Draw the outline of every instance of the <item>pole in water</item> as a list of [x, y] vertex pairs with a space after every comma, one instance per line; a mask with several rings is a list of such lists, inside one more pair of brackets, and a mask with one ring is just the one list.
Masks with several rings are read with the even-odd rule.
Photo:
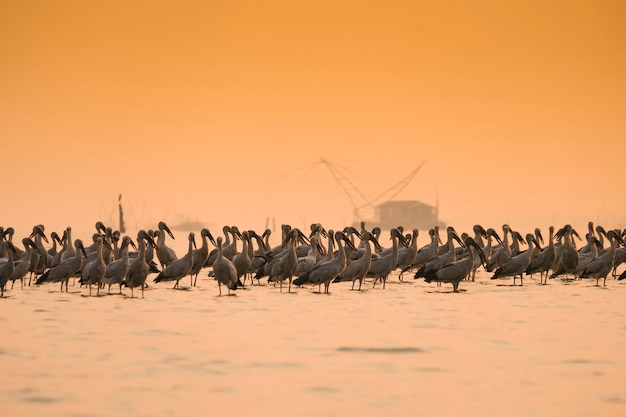
[[119, 194], [118, 200], [119, 214], [119, 229], [120, 233], [125, 233], [125, 228], [123, 216], [123, 211], [121, 203], [122, 194]]

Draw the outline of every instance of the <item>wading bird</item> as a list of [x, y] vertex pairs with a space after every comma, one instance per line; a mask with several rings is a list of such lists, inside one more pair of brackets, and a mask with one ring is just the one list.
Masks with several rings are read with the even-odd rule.
[[463, 241], [465, 246], [468, 250], [468, 256], [463, 259], [450, 263], [437, 270], [431, 270], [424, 276], [425, 282], [451, 283], [453, 287], [453, 292], [458, 292], [459, 283], [470, 273], [473, 267], [476, 253], [480, 259], [483, 265], [485, 265], [487, 261], [482, 250], [473, 238], [468, 236]]

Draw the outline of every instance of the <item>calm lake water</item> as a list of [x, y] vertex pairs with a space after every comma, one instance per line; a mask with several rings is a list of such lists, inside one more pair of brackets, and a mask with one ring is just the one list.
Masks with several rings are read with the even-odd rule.
[[491, 281], [486, 272], [479, 272], [476, 282], [461, 282], [462, 293], [450, 293], [450, 285], [438, 287], [407, 275], [405, 284], [392, 275], [385, 290], [366, 281], [363, 292], [350, 291], [350, 283], [330, 284], [331, 295], [316, 294], [317, 288], [297, 288], [294, 294], [281, 293], [271, 285], [249, 287], [230, 297], [218, 297], [217, 284], [203, 272], [196, 287], [173, 291], [171, 283], [152, 284], [143, 298], [130, 299], [130, 291], [124, 287], [124, 295], [88, 297], [88, 289], [70, 286], [70, 293], [60, 293], [57, 283], [19, 289], [19, 284], [0, 301], [0, 365], [3, 373], [0, 388], [0, 413], [4, 416], [171, 416], [242, 415], [269, 416], [432, 416], [455, 415], [558, 416], [626, 416], [626, 281], [607, 279], [607, 287], [597, 287], [589, 280], [572, 282], [557, 279], [542, 287], [537, 280], [525, 279], [523, 287], [511, 287], [512, 280]]

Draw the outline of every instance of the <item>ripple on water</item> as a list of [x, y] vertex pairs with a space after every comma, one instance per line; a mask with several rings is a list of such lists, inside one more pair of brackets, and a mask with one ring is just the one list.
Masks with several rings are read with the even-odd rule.
[[352, 353], [352, 352], [375, 353], [388, 353], [395, 354], [418, 353], [422, 353], [425, 351], [419, 348], [413, 347], [350, 347], [344, 346], [337, 349], [340, 352], [347, 352]]
[[32, 403], [38, 403], [42, 404], [49, 403], [55, 403], [60, 402], [63, 400], [56, 398], [41, 396], [29, 396], [27, 397], [23, 397], [22, 400], [23, 402]]
[[330, 393], [337, 393], [341, 392], [337, 389], [333, 387], [325, 386], [314, 386], [306, 388], [306, 392], [307, 391], [315, 393], [321, 393], [325, 394]]
[[42, 393], [37, 390], [29, 388], [25, 388], [17, 392], [17, 396], [21, 402], [27, 403], [42, 404], [48, 404], [57, 403], [65, 401], [65, 399], [57, 397], [46, 395]]
[[622, 394], [618, 393], [614, 393], [614, 394], [604, 398], [604, 401], [609, 403], [620, 404], [626, 404], [626, 396]]
[[598, 364], [602, 363], [606, 364], [613, 363], [612, 361], [606, 360], [600, 360], [581, 358], [572, 358], [570, 359], [565, 359], [561, 361], [562, 363], [569, 364]]
[[433, 367], [413, 367], [415, 368], [411, 368], [411, 370], [416, 372], [433, 373], [442, 373], [449, 372], [449, 370], [445, 368]]
[[251, 362], [243, 365], [244, 368], [259, 369], [266, 369], [264, 368], [273, 369], [291, 369], [302, 368], [306, 367], [302, 364], [294, 362]]

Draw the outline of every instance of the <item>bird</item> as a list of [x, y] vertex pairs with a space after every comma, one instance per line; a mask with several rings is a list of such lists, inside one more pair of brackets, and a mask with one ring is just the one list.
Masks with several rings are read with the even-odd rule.
[[99, 236], [103, 237], [107, 235], [108, 232], [112, 233], [112, 229], [105, 226], [103, 222], [99, 221], [95, 223], [96, 232], [92, 236], [93, 243], [90, 245], [85, 247], [85, 251], [88, 256], [92, 253], [96, 252], [98, 244], [97, 241], [97, 237]]
[[[259, 270], [260, 267], [266, 263], [266, 259], [265, 257], [267, 252], [265, 243], [262, 237], [257, 234], [253, 229], [249, 231], [250, 236], [254, 238], [257, 243], [257, 249], [253, 249], [253, 255], [249, 272], [251, 275]], [[251, 278], [252, 283], [254, 283], [254, 277]], [[271, 232], [269, 228], [265, 232], [269, 231]], [[252, 245], [249, 246], [252, 247]]]
[[[603, 236], [606, 232], [603, 227], [599, 226], [596, 229], [598, 233], [598, 236], [596, 236], [594, 230], [590, 228], [590, 232], [585, 235], [586, 242], [587, 243], [577, 250], [580, 256], [588, 255], [591, 252], [595, 252], [597, 257], [598, 251], [603, 249]], [[591, 227], [592, 223], [593, 222], [589, 222]]]
[[272, 232], [272, 230], [268, 228], [266, 229], [265, 229], [261, 236], [264, 240], [264, 246], [266, 251], [268, 251], [272, 249], [271, 241], [270, 240]]
[[301, 275], [309, 271], [321, 260], [320, 256], [323, 251], [321, 246], [319, 240], [318, 236], [310, 236], [310, 246], [306, 255], [298, 257], [297, 267], [293, 275]]
[[61, 293], [63, 290], [63, 285], [65, 284], [66, 293], [68, 290], [69, 277], [74, 277], [82, 269], [83, 261], [86, 256], [82, 240], [76, 239], [73, 246], [76, 254], [74, 257], [67, 258], [57, 264], [49, 269], [39, 277], [35, 283], [37, 285], [47, 282], [61, 282]]
[[429, 235], [431, 239], [430, 243], [422, 247], [418, 250], [415, 258], [412, 264], [404, 268], [402, 272], [406, 272], [412, 269], [418, 269], [422, 267], [425, 263], [431, 260], [438, 255], [440, 241], [438, 236], [434, 228], [430, 228], [429, 231]]
[[142, 295], [142, 300], [144, 296], [145, 281], [150, 271], [150, 267], [146, 260], [146, 248], [148, 244], [155, 249], [156, 244], [148, 232], [144, 230], [139, 230], [137, 236], [137, 243], [139, 247], [137, 255], [128, 266], [126, 273], [126, 277], [124, 281], [125, 286], [131, 289], [131, 298], [134, 298], [134, 288], [141, 287]]
[[38, 259], [40, 255], [37, 247], [34, 241], [30, 238], [23, 238], [22, 243], [25, 249], [23, 255], [18, 259], [14, 261], [14, 270], [9, 279], [12, 281], [11, 289], [13, 289], [16, 280], [20, 280], [22, 290], [23, 289], [24, 279], [28, 273], [33, 259]]
[[[77, 254], [77, 250], [73, 244], [72, 235], [72, 228], [68, 226], [64, 233], [64, 238], [65, 244], [61, 250], [59, 258], [59, 263], [69, 258], [74, 258]], [[86, 251], [85, 254], [86, 257]]]
[[158, 230], [154, 232], [157, 236], [156, 249], [155, 247], [156, 254], [162, 269], [168, 265], [172, 262], [177, 259], [177, 255], [173, 249], [167, 246], [165, 242], [166, 237], [166, 233], [173, 239], [175, 239], [171, 231], [165, 222], [161, 221], [158, 224]]
[[617, 244], [625, 245], [620, 235], [613, 230], [609, 230], [606, 235], [607, 239], [609, 239], [611, 244], [609, 250], [591, 261], [580, 276], [580, 278], [596, 278], [596, 286], [599, 286], [599, 279], [603, 278], [604, 282], [603, 286], [606, 286], [606, 277], [613, 268], [615, 252]]
[[417, 244], [417, 240], [419, 233], [418, 228], [413, 228], [411, 238], [409, 245], [403, 247], [399, 249], [398, 254], [398, 259], [397, 268], [400, 268], [399, 280], [402, 281], [403, 273], [406, 268], [412, 265], [417, 255], [418, 249]]
[[528, 250], [522, 252], [515, 256], [512, 256], [509, 260], [505, 262], [496, 269], [491, 279], [495, 279], [512, 276], [513, 278], [513, 285], [515, 285], [516, 276], [520, 275], [520, 285], [523, 285], [523, 274], [530, 264], [534, 253], [534, 245], [539, 246], [537, 240], [533, 234], [528, 233], [525, 239], [528, 245]]
[[249, 248], [251, 246], [250, 241], [249, 233], [245, 231], [241, 233], [242, 247], [242, 251], [238, 253], [233, 256], [232, 261], [236, 269], [237, 275], [237, 285], [243, 286], [243, 282], [241, 281], [241, 277], [244, 276], [244, 282], [245, 280], [245, 275], [248, 273], [252, 260], [250, 257]]
[[288, 292], [291, 293], [291, 288], [293, 276], [297, 268], [297, 261], [296, 246], [301, 232], [296, 228], [288, 230], [285, 240], [286, 248], [286, 252], [284, 255], [277, 257], [275, 262], [271, 263], [270, 267], [271, 267], [268, 280], [275, 282], [279, 282], [280, 288], [280, 292], [282, 292], [282, 285], [284, 280], [288, 279]]
[[4, 290], [6, 285], [8, 281], [11, 277], [14, 271], [15, 267], [14, 263], [15, 255], [16, 251], [14, 245], [8, 240], [0, 242], [0, 245], [6, 253], [6, 262], [0, 263], [0, 298], [4, 296]]
[[589, 252], [592, 250], [592, 245], [590, 238], [591, 236], [595, 236], [594, 223], [593, 221], [589, 221], [588, 224], [588, 232], [586, 235], [587, 240], [587, 244], [581, 247], [578, 251], [581, 254]]
[[[13, 241], [13, 237], [15, 234], [15, 230], [13, 227], [9, 227], [4, 230], [3, 237], [4, 238], [13, 245], [13, 250], [14, 262], [22, 257], [26, 254], [26, 249], [23, 250], [15, 245]], [[43, 225], [39, 225], [35, 228], [41, 228], [41, 232], [43, 235]], [[31, 239], [35, 235], [31, 234]], [[37, 252], [37, 261], [39, 257]], [[0, 253], [3, 252], [1, 249]]]
[[[153, 245], [150, 244], [146, 245], [146, 250], [145, 257], [146, 263], [150, 264], [152, 263], [158, 267], [158, 266], [154, 260], [154, 256], [156, 252], [156, 243], [156, 239], [158, 239], [158, 230], [150, 229], [146, 231], [148, 235], [152, 240], [155, 244]], [[128, 255], [132, 257], [132, 253]], [[160, 272], [159, 270], [155, 272]], [[158, 262], [158, 257], [157, 260]]]
[[[483, 225], [473, 225], [474, 236], [474, 240], [476, 244], [480, 247], [484, 254], [486, 259], [487, 257], [484, 251], [486, 247], [485, 243], [483, 241], [483, 237], [489, 241], [489, 236], [488, 231], [484, 229]], [[474, 264], [471, 271], [471, 279], [469, 275], [468, 277], [473, 283], [475, 280], [476, 272], [481, 265], [484, 267], [485, 264], [480, 257], [474, 257]], [[491, 252], [491, 247], [489, 249]], [[493, 229], [491, 229], [494, 233]]]
[[[496, 240], [501, 246], [503, 243], [501, 239], [494, 228], [488, 228], [486, 232], [487, 232], [487, 243], [483, 249], [483, 252], [488, 261], [490, 259], [492, 254], [493, 244], [492, 238]], [[485, 269], [486, 271], [486, 267], [485, 265]]]
[[46, 267], [50, 267], [50, 265], [52, 258], [58, 253], [57, 242], [60, 246], [62, 243], [61, 239], [59, 236], [54, 230], [50, 235], [52, 242], [52, 247], [47, 250], [47, 262]]
[[[580, 237], [576, 231], [571, 225], [567, 224], [560, 229], [559, 229], [555, 235], [555, 239], [563, 239], [562, 249], [560, 251], [560, 261], [563, 265], [566, 274], [570, 274], [575, 277], [576, 270], [578, 266], [579, 258], [575, 244], [573, 240], [573, 236]], [[558, 269], [551, 274], [550, 278], [555, 278], [558, 274]], [[556, 262], [559, 262], [558, 257]]]
[[[297, 268], [297, 258], [296, 247], [299, 242], [305, 242], [306, 244], [310, 244], [310, 242], [297, 227], [292, 229], [289, 225], [283, 225], [283, 229], [285, 232], [285, 237], [281, 245], [273, 248], [265, 253], [262, 257], [262, 261], [255, 274], [254, 278], [260, 281], [261, 277], [268, 276], [268, 282], [276, 282], [277, 280], [272, 274], [272, 270], [275, 264], [286, 262], [282, 259], [287, 256], [291, 256], [291, 246], [294, 246], [293, 251], [293, 255], [295, 258], [294, 263]], [[328, 232], [329, 240], [331, 239], [330, 232]], [[282, 281], [281, 284], [281, 293], [282, 291]], [[331, 252], [328, 256], [332, 256]], [[289, 262], [292, 262], [290, 258]], [[291, 274], [293, 276], [295, 272]]]
[[[548, 246], [544, 247], [531, 261], [530, 265], [526, 268], [525, 272], [527, 275], [531, 275], [535, 273], [540, 273], [540, 282], [543, 286], [547, 284], [548, 275], [548, 271], [553, 268], [556, 260], [556, 250], [554, 244], [554, 226], [549, 226], [549, 241]], [[545, 283], [543, 277], [545, 272]]]
[[215, 258], [213, 262], [213, 273], [218, 283], [219, 295], [222, 296], [221, 287], [222, 284], [226, 286], [229, 296], [231, 290], [237, 290], [237, 270], [231, 260], [223, 256], [223, 250], [222, 245], [223, 239], [220, 235], [217, 239], [217, 250]]
[[[323, 226], [319, 223], [315, 223], [310, 226], [311, 230], [311, 234], [308, 236], [310, 241], [313, 237], [317, 237], [319, 246], [317, 247], [318, 253], [318, 261], [322, 259], [326, 255], [324, 246], [321, 243], [321, 237], [327, 237], [327, 232]], [[348, 229], [345, 234], [351, 233], [354, 228], [349, 227], [345, 229]], [[312, 247], [312, 243], [307, 246]], [[304, 244], [303, 247], [307, 247]]]
[[[231, 246], [231, 226], [225, 225], [222, 229], [224, 236], [222, 246], [222, 253], [224, 257], [224, 248]], [[205, 267], [209, 267], [212, 266], [215, 259], [217, 255], [217, 247], [210, 252], [208, 257], [205, 263]], [[230, 259], [232, 258], [227, 258]]]
[[33, 240], [37, 249], [33, 255], [29, 270], [31, 273], [29, 277], [29, 286], [33, 276], [39, 276], [49, 267], [49, 262], [46, 249], [42, 242], [49, 243], [48, 239], [45, 234], [43, 225], [40, 224], [33, 227], [33, 230], [29, 238]]
[[255, 270], [252, 265], [255, 258], [256, 251], [254, 247], [254, 243], [253, 239], [258, 239], [254, 235], [258, 236], [254, 230], [247, 230], [247, 238], [248, 242], [247, 247], [247, 256], [250, 261], [248, 266], [248, 270], [243, 274], [243, 279], [242, 286], [245, 285], [245, 280], [249, 277], [253, 286], [254, 280], [252, 279], [252, 275]]
[[487, 232], [482, 225], [476, 223], [473, 227], [474, 236], [473, 238], [476, 244], [482, 249], [485, 247], [485, 242], [484, 244], [483, 238], [487, 239], [488, 237]]
[[99, 295], [100, 284], [105, 276], [106, 268], [106, 264], [103, 257], [103, 249], [105, 245], [110, 249], [109, 243], [103, 237], [99, 236], [96, 240], [96, 258], [90, 262], [84, 264], [81, 271], [81, 276], [80, 283], [89, 286], [89, 294], [92, 295], [92, 284], [97, 284], [97, 295]]
[[189, 274], [193, 266], [193, 251], [196, 247], [194, 232], [190, 232], [188, 236], [188, 241], [189, 241], [187, 253], [182, 257], [167, 264], [154, 280], [155, 284], [164, 281], [175, 281], [174, 289], [178, 288], [179, 282], [182, 278]]
[[193, 251], [193, 265], [191, 270], [189, 273], [193, 280], [191, 285], [196, 287], [197, 277], [201, 269], [204, 267], [209, 255], [208, 242], [209, 241], [215, 246], [216, 244], [215, 240], [211, 233], [206, 227], [201, 230], [202, 246]]
[[136, 245], [129, 236], [123, 236], [119, 252], [119, 257], [107, 264], [105, 274], [103, 278], [103, 283], [108, 286], [108, 293], [109, 295], [112, 284], [119, 284], [119, 293], [122, 294], [122, 286], [126, 276], [129, 265], [129, 259], [128, 246], [132, 246], [136, 250]]
[[[612, 275], [615, 279], [617, 276], [617, 269], [622, 263], [626, 262], [626, 247], [619, 247], [615, 249], [614, 263], [612, 273]], [[622, 237], [623, 241], [624, 237]]]
[[[414, 275], [414, 278], [420, 278], [425, 276], [431, 271], [440, 269], [446, 265], [456, 261], [456, 252], [454, 246], [455, 239], [460, 245], [464, 245], [462, 241], [453, 228], [448, 228], [447, 233], [446, 252], [440, 253], [435, 257], [420, 267]], [[441, 251], [441, 246], [438, 250]]]
[[358, 279], [359, 283], [358, 291], [361, 291], [363, 281], [370, 268], [372, 259], [372, 249], [370, 243], [371, 241], [377, 249], [381, 247], [375, 236], [366, 230], [362, 230], [362, 241], [358, 249], [363, 248], [363, 252], [356, 260], [352, 260], [339, 275], [335, 278], [333, 282], [337, 282], [352, 281], [352, 290], [354, 290], [355, 283]]
[[397, 268], [398, 258], [398, 244], [400, 243], [404, 245], [406, 244], [405, 238], [398, 228], [392, 228], [390, 232], [392, 243], [392, 250], [388, 255], [372, 259], [371, 264], [366, 276], [370, 278], [374, 278], [373, 286], [374, 288], [378, 280], [381, 280], [383, 284], [383, 289], [385, 288], [388, 275], [395, 269]]
[[242, 236], [237, 226], [232, 226], [229, 228], [229, 232], [232, 236], [232, 240], [230, 244], [224, 244], [222, 251], [224, 256], [229, 259], [232, 260], [235, 254], [238, 253], [238, 246], [237, 241], [242, 238]]
[[520, 244], [521, 243], [526, 243], [524, 239], [520, 233], [516, 231], [512, 231], [511, 234], [512, 240], [510, 248], [511, 248], [511, 256], [513, 257], [521, 253]]
[[487, 272], [492, 272], [512, 257], [512, 253], [509, 244], [508, 236], [511, 232], [509, 225], [505, 224], [502, 226], [503, 232], [503, 236], [501, 245], [492, 247], [492, 252], [490, 257], [488, 257], [488, 262], [486, 268], [485, 268]]
[[[594, 235], [588, 236], [588, 240], [591, 245], [588, 251], [582, 252], [578, 251], [576, 268], [572, 274], [575, 279], [579, 278], [585, 269], [588, 264], [594, 259], [598, 257], [599, 250], [603, 249], [598, 238]], [[561, 275], [566, 273], [566, 269], [562, 261], [553, 271], [551, 278]], [[573, 251], [572, 254], [573, 257]]]
[[[309, 241], [315, 237], [319, 243], [319, 237], [327, 237], [327, 232], [320, 223], [314, 223], [310, 225], [311, 234], [310, 232], [309, 237]], [[297, 256], [299, 259], [309, 255], [312, 248], [312, 243], [308, 244], [304, 244], [297, 246], [296, 251]], [[321, 250], [324, 256], [323, 250], [321, 245], [317, 246], [316, 250]], [[350, 227], [345, 228], [350, 230]]]
[[306, 283], [324, 285], [324, 294], [329, 294], [329, 284], [345, 269], [347, 258], [344, 248], [344, 244], [356, 252], [357, 249], [347, 237], [343, 231], [335, 231], [334, 237], [338, 247], [337, 256], [327, 261], [323, 261], [318, 263], [309, 271], [301, 275], [294, 281], [294, 285], [301, 286]]
[[468, 236], [463, 241], [464, 245], [468, 251], [468, 256], [460, 260], [455, 261], [444, 266], [438, 269], [433, 269], [426, 273], [424, 277], [425, 282], [429, 283], [433, 281], [443, 283], [451, 283], [453, 287], [453, 292], [459, 292], [458, 288], [461, 281], [470, 274], [474, 266], [476, 253], [484, 266], [487, 262], [487, 259], [477, 242], [472, 237]]
[[[159, 273], [161, 272], [158, 265], [154, 260], [154, 255], [156, 251], [156, 239], [158, 239], [159, 230], [155, 231], [151, 229], [143, 230], [146, 235], [146, 240], [148, 239], [155, 244], [147, 243], [145, 250], [145, 261], [149, 267], [149, 273]], [[140, 255], [140, 250], [136, 250], [129, 253], [129, 258], [130, 262]]]

